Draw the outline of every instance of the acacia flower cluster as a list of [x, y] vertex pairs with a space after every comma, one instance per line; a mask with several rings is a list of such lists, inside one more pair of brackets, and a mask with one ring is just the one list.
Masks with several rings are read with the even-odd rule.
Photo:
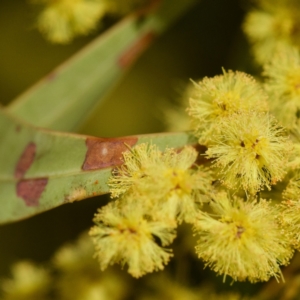
[[[276, 46], [272, 41], [275, 33], [266, 46], [274, 55], [267, 54], [269, 61], [264, 61], [263, 83], [244, 73], [223, 70], [223, 74], [210, 78], [205, 78], [189, 88], [189, 106], [186, 110], [190, 116], [192, 132], [207, 149], [205, 153], [198, 153], [191, 145], [179, 150], [166, 148], [163, 152], [154, 144], [140, 144], [123, 153], [124, 165], [114, 170], [108, 183], [112, 198], [118, 199], [99, 211], [94, 220], [96, 224], [90, 231], [96, 250], [96, 255], [102, 269], [116, 262], [128, 265], [128, 270], [135, 278], [163, 268], [172, 256], [171, 250], [164, 247], [170, 246], [176, 235], [176, 226], [182, 222], [191, 223], [198, 240], [195, 253], [210, 267], [225, 278], [229, 276], [234, 280], [255, 282], [268, 280], [273, 276], [277, 281], [283, 278], [280, 267], [288, 264], [295, 250], [300, 249], [300, 219], [299, 215], [300, 205], [299, 175], [300, 131], [299, 113], [300, 105], [299, 89], [300, 75], [300, 61], [299, 50], [279, 41]], [[270, 26], [266, 28], [266, 33], [275, 23], [273, 14], [283, 2], [278, 0], [272, 10], [268, 0], [262, 0], [262, 6], [271, 10], [248, 18], [264, 17]], [[208, 160], [204, 167], [199, 164], [198, 155], [204, 155]], [[285, 14], [292, 9], [294, 2], [290, 0]], [[261, 36], [265, 37], [265, 32], [260, 32]], [[287, 188], [282, 187], [288, 182]]]
[[62, 43], [62, 44], [70, 42], [76, 35], [84, 35], [96, 28], [98, 21], [105, 13], [105, 7], [101, 0], [55, 0], [57, 1], [49, 0], [35, 0], [36, 3], [44, 6], [44, 7], [39, 16], [37, 22], [37, 27], [45, 36], [50, 41], [56, 43]]
[[279, 47], [272, 60], [264, 65], [264, 74], [266, 78], [265, 83], [265, 89], [269, 95], [270, 100], [270, 106], [272, 111], [285, 127], [292, 129], [296, 124], [300, 116], [300, 58], [298, 50], [293, 47], [281, 46], [283, 47]]
[[[194, 165], [198, 155], [197, 151], [191, 147], [185, 147], [179, 151], [169, 148], [162, 152], [156, 145], [141, 144], [123, 153], [124, 165], [115, 170], [109, 182], [111, 189], [112, 197], [120, 197], [116, 201], [101, 209], [95, 216], [95, 225], [90, 232], [96, 248], [96, 255], [103, 270], [110, 264], [117, 262], [128, 265], [128, 272], [135, 277], [139, 277], [151, 271], [162, 269], [172, 256], [171, 251], [163, 248], [171, 243], [176, 236], [175, 231], [177, 224], [183, 221], [193, 223], [202, 203], [208, 201], [211, 188], [211, 183], [213, 179], [210, 175], [210, 171], [202, 167]], [[159, 239], [159, 245], [154, 238]]]
[[243, 26], [245, 32], [251, 43], [254, 56], [259, 64], [263, 64], [271, 58], [277, 47], [283, 45], [300, 47], [299, 25], [300, 11], [299, 2], [296, 0], [256, 0], [256, 5], [257, 7], [251, 10], [246, 17]]
[[174, 149], [166, 149], [165, 152], [160, 151], [156, 145], [142, 144], [132, 149], [128, 152], [124, 152], [124, 165], [116, 170], [108, 183], [113, 197], [117, 197], [126, 193], [138, 195], [145, 207], [148, 207], [148, 211], [152, 211], [153, 215], [177, 221], [192, 222], [199, 207], [203, 202], [207, 202], [211, 188], [211, 183], [213, 179], [209, 170], [202, 166], [196, 166], [195, 164], [198, 154], [194, 148], [190, 147], [184, 147], [179, 153]]
[[190, 99], [190, 105], [188, 111], [192, 119], [193, 128], [195, 129], [195, 133], [199, 138], [199, 143], [206, 145], [211, 139], [211, 135], [221, 127], [219, 122], [225, 119], [233, 114], [237, 114], [254, 110], [264, 112], [268, 110], [268, 106], [266, 100], [267, 96], [257, 82], [250, 76], [244, 73], [228, 71], [223, 70], [223, 75], [216, 76], [212, 78], [205, 78], [198, 83], [194, 83], [195, 86], [193, 95]]
[[[53, 264], [55, 268], [56, 277], [55, 288], [57, 291], [57, 295], [55, 299], [74, 300], [95, 300], [99, 299], [108, 300], [122, 300], [127, 293], [126, 280], [116, 272], [109, 271], [104, 274], [100, 270], [93, 257], [94, 248], [91, 239], [85, 231], [78, 239], [75, 244], [69, 243], [60, 248], [54, 256], [53, 260]], [[30, 298], [33, 299], [41, 299], [37, 298]]]
[[12, 276], [13, 278], [5, 280], [1, 282], [1, 287], [4, 292], [4, 296], [2, 299], [6, 300], [23, 299], [38, 299], [42, 300], [47, 299], [47, 295], [50, 289], [52, 283], [51, 280], [50, 272], [46, 269], [40, 266], [36, 266], [36, 265], [29, 261], [23, 261], [14, 265], [12, 269]]
[[[241, 72], [223, 71], [223, 74], [210, 79], [206, 78], [194, 87], [188, 111], [192, 119], [194, 133], [207, 148], [205, 155], [211, 160], [205, 167], [197, 164], [198, 153], [191, 145], [178, 150], [168, 148], [162, 151], [154, 144], [140, 144], [123, 153], [124, 164], [114, 170], [109, 182], [111, 196], [118, 199], [98, 211], [94, 218], [95, 226], [90, 230], [101, 269], [105, 269], [109, 264], [118, 263], [128, 266], [128, 270], [135, 278], [150, 272], [163, 269], [172, 256], [171, 250], [163, 248], [170, 245], [176, 235], [176, 226], [182, 222], [191, 223], [199, 239], [196, 248], [196, 253], [215, 271], [234, 280], [265, 281], [272, 277], [281, 278], [280, 266], [288, 264], [296, 247], [294, 233], [285, 225], [297, 221], [283, 205], [276, 206], [269, 200], [259, 199], [256, 195], [265, 189], [271, 190], [274, 185], [283, 180], [292, 163], [296, 164], [292, 154], [293, 144], [288, 135], [288, 130], [283, 127], [267, 109], [268, 94], [263, 91], [262, 85], [249, 76]], [[244, 199], [229, 194], [245, 192]]]
[[123, 265], [127, 264], [129, 273], [135, 277], [139, 277], [149, 272], [156, 270], [161, 270], [168, 261], [172, 255], [171, 250], [163, 248], [155, 242], [154, 237], [158, 238], [162, 246], [166, 246], [170, 244], [175, 237], [173, 228], [174, 224], [169, 224], [163, 220], [160, 221], [152, 219], [143, 205], [135, 199], [122, 199], [123, 203], [113, 202], [101, 209], [94, 219], [96, 226], [91, 228], [90, 233], [96, 246], [96, 257], [98, 257], [101, 269], [103, 270], [110, 264], [117, 262]]
[[[244, 72], [223, 70], [223, 74], [195, 82], [189, 88], [183, 103], [190, 105], [185, 111], [190, 117], [189, 123], [181, 112], [171, 111], [173, 121], [186, 125], [190, 123], [191, 132], [206, 149], [205, 153], [199, 153], [196, 146], [186, 146], [181, 149], [166, 148], [160, 149], [156, 144], [138, 144], [122, 153], [123, 165], [114, 169], [107, 183], [110, 189], [112, 201], [98, 210], [94, 218], [94, 225], [88, 233], [92, 240], [80, 239], [75, 247], [67, 246], [61, 249], [54, 258], [54, 264], [61, 276], [57, 288], [62, 299], [99, 299], [103, 294], [103, 299], [120, 299], [127, 292], [124, 282], [117, 277], [100, 278], [90, 255], [93, 249], [102, 271], [116, 263], [126, 268], [133, 277], [138, 278], [148, 273], [164, 269], [173, 256], [171, 245], [177, 235], [176, 228], [184, 222], [190, 224], [197, 239], [195, 250], [198, 257], [225, 280], [229, 275], [234, 281], [266, 282], [273, 276], [277, 281], [284, 280], [280, 267], [288, 265], [295, 251], [300, 249], [300, 42], [299, 27], [300, 7], [297, 0], [257, 0], [257, 9], [249, 13], [244, 24], [244, 30], [249, 35], [257, 61], [263, 66], [262, 83]], [[124, 14], [145, 4], [146, 0], [121, 1], [116, 0], [34, 0], [46, 6], [39, 19], [39, 27], [52, 41], [64, 43], [70, 41], [76, 34], [85, 34], [94, 28], [99, 18], [108, 12]], [[30, 298], [48, 299], [51, 283], [50, 272], [26, 262], [15, 266], [13, 280], [4, 281], [2, 285], [8, 300], [24, 295]], [[160, 291], [163, 298], [196, 299], [199, 295], [196, 289], [190, 289], [174, 283], [162, 275], [161, 280], [154, 282], [153, 287]], [[209, 293], [209, 297], [217, 299], [240, 299], [238, 295], [228, 294], [225, 298]], [[207, 158], [205, 166], [200, 164], [200, 154]], [[158, 299], [153, 292], [147, 299]]]
[[125, 1], [115, 0], [32, 0], [34, 3], [39, 4], [42, 8], [37, 20], [37, 27], [45, 36], [50, 42], [65, 44], [70, 42], [75, 36], [88, 34], [97, 27], [100, 19], [106, 14], [123, 15], [146, 4], [146, 0], [130, 0]]
[[287, 133], [267, 111], [267, 97], [262, 88], [254, 79], [241, 72], [234, 73], [230, 71], [222, 76], [217, 76], [211, 79], [206, 78], [196, 86], [197, 97], [190, 99], [189, 113], [193, 119], [195, 134], [200, 137], [198, 141], [208, 147], [207, 156], [214, 159], [213, 163], [218, 168], [219, 178], [228, 188], [242, 188], [249, 193], [255, 193], [264, 187], [270, 188], [270, 186], [281, 180], [286, 172], [285, 167], [291, 147]]
[[289, 153], [291, 149], [291, 144], [285, 131], [270, 114], [266, 113], [248, 112], [248, 113], [232, 115], [220, 123], [220, 128], [218, 133], [212, 135], [212, 141], [206, 152], [209, 158], [215, 158], [214, 163], [219, 169], [220, 179], [230, 188], [242, 187], [246, 191], [252, 192], [252, 194], [266, 187], [271, 190], [271, 186], [282, 180], [286, 172], [285, 166], [287, 162]]
[[235, 280], [243, 281], [247, 279], [252, 282], [261, 281], [266, 281], [272, 276], [278, 278], [282, 277], [281, 271], [279, 265], [288, 263], [293, 253], [289, 239], [276, 221], [278, 214], [278, 209], [269, 202], [261, 199], [259, 202], [252, 200], [245, 201], [241, 198], [235, 197], [231, 199], [227, 196], [226, 192], [219, 192], [210, 204], [213, 214], [208, 214], [204, 212], [200, 212], [195, 227], [196, 234], [200, 237], [196, 249], [197, 254], [216, 272], [224, 275], [224, 280], [228, 274]]

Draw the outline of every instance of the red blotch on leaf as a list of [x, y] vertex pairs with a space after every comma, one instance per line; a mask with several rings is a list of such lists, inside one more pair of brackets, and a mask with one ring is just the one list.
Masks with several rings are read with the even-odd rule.
[[26, 179], [20, 180], [17, 184], [17, 196], [23, 199], [25, 202], [27, 206], [38, 206], [39, 204], [39, 200], [48, 182], [48, 178], [39, 178], [37, 179]]
[[127, 150], [128, 150], [128, 146], [132, 146], [135, 145], [138, 139], [130, 137], [130, 138], [107, 139], [95, 138], [87, 138], [86, 143], [88, 149], [86, 155], [85, 160], [82, 167], [83, 170], [92, 170], [99, 169], [107, 167], [120, 165], [123, 163], [122, 158], [122, 153]]
[[15, 178], [22, 178], [25, 174], [28, 169], [29, 169], [35, 158], [36, 150], [36, 144], [32, 142], [30, 142], [25, 148], [21, 156], [20, 157], [18, 162], [15, 168], [15, 170], [14, 174]]

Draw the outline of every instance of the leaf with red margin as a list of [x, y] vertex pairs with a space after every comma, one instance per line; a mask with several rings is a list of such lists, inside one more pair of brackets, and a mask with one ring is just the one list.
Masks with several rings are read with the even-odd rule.
[[168, 147], [181, 147], [187, 144], [195, 144], [196, 140], [187, 133], [165, 133], [116, 138], [99, 138], [74, 134], [57, 132], [44, 129], [40, 129], [22, 122], [7, 114], [0, 107], [0, 223], [16, 221], [73, 201], [84, 199], [94, 196], [108, 193], [109, 189], [106, 183], [111, 174], [112, 167], [122, 164], [122, 152], [127, 151], [130, 146], [145, 142], [151, 142], [157, 144], [162, 150]]

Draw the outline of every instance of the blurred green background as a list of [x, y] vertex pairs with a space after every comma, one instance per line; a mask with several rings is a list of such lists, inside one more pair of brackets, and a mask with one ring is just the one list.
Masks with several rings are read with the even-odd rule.
[[[95, 109], [88, 120], [81, 126], [80, 133], [105, 137], [120, 136], [164, 131], [164, 126], [161, 116], [161, 104], [178, 97], [178, 86], [190, 79], [196, 79], [221, 73], [221, 68], [251, 72], [251, 59], [248, 52], [248, 46], [240, 28], [247, 4], [237, 0], [226, 1], [222, 0], [202, 0], [184, 16], [165, 34], [158, 38], [119, 82], [116, 88], [107, 95], [105, 103]], [[72, 44], [64, 46], [49, 44], [37, 31], [34, 25], [36, 12], [26, 0], [0, 0], [0, 25], [2, 32], [0, 39], [0, 103], [6, 105], [16, 97], [85, 45], [101, 32], [101, 29], [87, 37], [77, 38]], [[92, 218], [97, 208], [108, 201], [108, 196], [102, 196], [72, 204], [66, 205], [24, 221], [0, 226], [0, 277], [7, 273], [12, 262], [22, 259], [29, 259], [41, 262], [46, 261], [61, 244], [77, 237], [80, 232], [92, 226]], [[117, 20], [107, 19], [104, 23], [108, 26]]]

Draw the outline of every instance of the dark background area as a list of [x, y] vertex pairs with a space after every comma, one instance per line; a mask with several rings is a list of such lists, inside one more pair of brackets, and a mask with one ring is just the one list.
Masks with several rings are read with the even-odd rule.
[[[246, 41], [240, 29], [245, 12], [240, 1], [202, 0], [187, 14], [153, 44], [119, 83], [118, 87], [108, 95], [106, 102], [95, 110], [88, 121], [80, 129], [81, 133], [99, 136], [117, 136], [164, 131], [163, 123], [157, 116], [161, 101], [174, 98], [177, 83], [181, 81], [186, 82], [190, 79], [196, 79], [206, 76], [213, 76], [222, 72], [221, 68], [245, 71], [251, 70], [251, 62]], [[0, 38], [0, 103], [7, 104], [94, 38], [100, 31], [94, 33], [88, 37], [78, 38], [72, 44], [65, 46], [49, 44], [34, 28], [35, 11], [25, 0], [0, 0], [0, 27], [2, 31]], [[92, 218], [98, 207], [109, 201], [107, 195], [63, 206], [23, 221], [0, 226], [0, 276], [7, 274], [10, 265], [21, 259], [28, 259], [40, 262], [46, 261], [61, 244], [76, 238], [79, 233], [92, 225]]]

